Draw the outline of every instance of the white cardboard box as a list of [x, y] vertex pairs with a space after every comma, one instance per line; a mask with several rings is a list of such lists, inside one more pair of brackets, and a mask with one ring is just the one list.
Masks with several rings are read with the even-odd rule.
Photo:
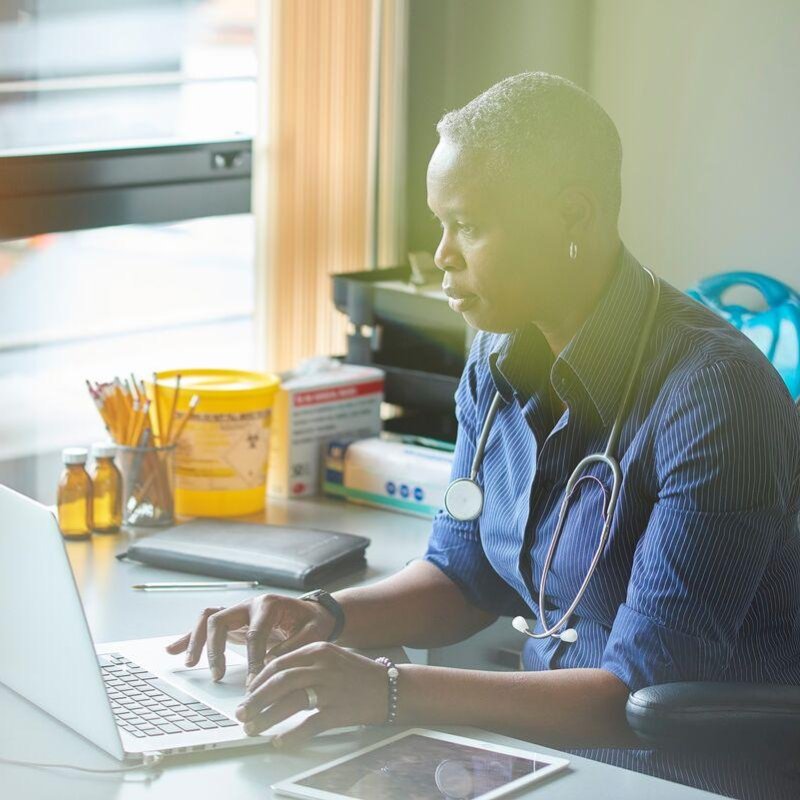
[[373, 437], [356, 441], [333, 440], [328, 444], [323, 489], [327, 494], [344, 498], [350, 501], [429, 518], [435, 517], [442, 504], [452, 471], [453, 451]]
[[330, 439], [342, 437], [363, 438], [377, 435], [381, 431], [380, 408], [384, 394], [384, 373], [377, 368], [343, 364], [337, 368], [291, 378], [282, 384], [276, 397], [271, 424], [267, 487], [268, 495], [277, 498], [288, 498], [315, 495], [320, 492], [320, 470], [323, 459], [323, 450]]

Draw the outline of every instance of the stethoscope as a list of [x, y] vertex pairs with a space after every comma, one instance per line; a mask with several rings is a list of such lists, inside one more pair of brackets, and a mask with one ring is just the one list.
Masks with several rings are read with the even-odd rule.
[[[511, 623], [515, 629], [534, 639], [553, 637], [571, 643], [577, 641], [577, 632], [572, 628], [561, 631], [579, 604], [598, 565], [608, 539], [622, 483], [622, 474], [616, 455], [623, 424], [628, 411], [646, 347], [653, 327], [660, 295], [660, 282], [650, 270], [643, 267], [651, 279], [653, 286], [650, 294], [645, 325], [630, 368], [622, 398], [604, 452], [591, 454], [583, 458], [572, 472], [567, 483], [556, 526], [544, 563], [538, 597], [539, 617], [543, 630], [537, 634], [531, 631], [524, 617], [518, 616]], [[596, 476], [583, 474], [587, 467], [595, 463], [605, 464], [612, 473], [612, 488], [604, 508], [602, 532], [587, 573], [572, 603], [557, 622], [548, 627], [545, 615], [544, 602], [547, 578], [568, 511], [569, 505], [578, 484], [585, 479], [597, 481], [605, 493], [605, 488]], [[489, 434], [503, 400], [498, 391], [493, 398], [478, 441], [469, 476], [452, 481], [445, 492], [444, 508], [453, 519], [466, 522], [477, 519], [481, 514], [484, 502], [484, 493], [477, 480]]]

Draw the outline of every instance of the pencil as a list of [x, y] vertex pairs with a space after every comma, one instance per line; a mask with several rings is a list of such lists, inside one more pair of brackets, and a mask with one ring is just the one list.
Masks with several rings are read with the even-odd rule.
[[135, 445], [134, 435], [136, 430], [140, 407], [138, 398], [135, 398], [132, 403], [132, 413], [130, 413], [127, 422], [125, 432], [125, 440], [123, 444], [131, 446]]
[[171, 440], [171, 434], [173, 426], [180, 390], [181, 375], [177, 373], [175, 384], [175, 388], [172, 401], [168, 425], [167, 427], [166, 440], [169, 444]]
[[87, 378], [86, 380], [86, 384], [92, 400], [100, 415], [106, 429], [111, 434], [112, 432], [103, 404], [99, 387], [95, 388]]
[[156, 437], [158, 441], [159, 446], [165, 444], [164, 437], [164, 431], [162, 425], [161, 412], [160, 407], [158, 382], [157, 373], [154, 372], [152, 377], [153, 383], [153, 390], [157, 433]]
[[135, 395], [136, 399], [138, 399], [141, 405], [142, 401], [142, 397], [137, 380], [133, 372], [130, 373], [131, 382]]
[[134, 429], [134, 435], [131, 443], [133, 447], [138, 447], [141, 439], [148, 416], [150, 405], [150, 400], [146, 398], [140, 410], [136, 425]]
[[174, 437], [170, 442], [170, 444], [176, 444], [179, 440], [189, 420], [193, 414], [200, 400], [199, 395], [193, 395], [188, 406], [187, 411], [179, 424]]
[[113, 439], [119, 443], [122, 443], [121, 429], [120, 411], [116, 388], [113, 384], [107, 383], [100, 385], [100, 391], [101, 413], [106, 421], [109, 430]]

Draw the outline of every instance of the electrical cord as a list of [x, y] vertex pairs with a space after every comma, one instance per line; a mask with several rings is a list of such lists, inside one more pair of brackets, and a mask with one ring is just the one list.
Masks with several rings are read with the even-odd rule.
[[61, 763], [50, 763], [11, 759], [0, 757], [0, 763], [17, 766], [51, 769], [65, 769], [94, 774], [106, 774], [125, 773], [138, 770], [149, 770], [154, 769], [162, 763], [165, 754], [160, 751], [143, 754], [141, 763], [128, 766], [106, 769], [89, 768], [71, 764]]

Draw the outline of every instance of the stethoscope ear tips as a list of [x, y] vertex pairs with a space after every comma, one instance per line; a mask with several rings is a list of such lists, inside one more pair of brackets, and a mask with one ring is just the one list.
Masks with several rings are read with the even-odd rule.
[[[519, 632], [534, 638], [544, 638], [548, 635], [547, 633], [537, 634], [532, 633], [525, 618], [520, 615], [512, 619], [512, 627]], [[549, 634], [555, 638], [557, 638], [566, 643], [573, 643], [577, 641], [578, 637], [577, 631], [571, 627], [562, 632]]]
[[519, 632], [524, 634], [529, 632], [528, 622], [522, 616], [518, 616], [512, 619], [512, 626]]

